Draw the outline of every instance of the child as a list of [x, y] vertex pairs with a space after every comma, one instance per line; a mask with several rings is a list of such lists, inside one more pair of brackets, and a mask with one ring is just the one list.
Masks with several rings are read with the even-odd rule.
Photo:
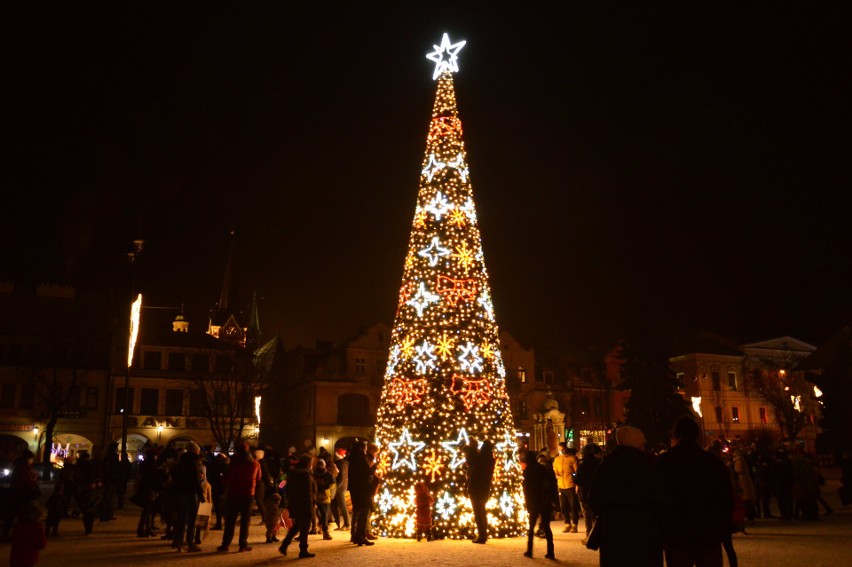
[[47, 510], [46, 529], [47, 535], [59, 536], [58, 530], [59, 524], [67, 509], [68, 502], [65, 493], [65, 483], [60, 480], [55, 485], [53, 494], [47, 499], [46, 504]]
[[9, 563], [10, 567], [34, 567], [38, 562], [40, 550], [45, 549], [47, 542], [45, 531], [41, 521], [44, 516], [44, 509], [35, 501], [30, 501], [21, 512], [20, 519], [14, 530]]
[[266, 543], [278, 542], [277, 534], [279, 529], [279, 522], [280, 518], [279, 509], [281, 498], [279, 494], [270, 491], [266, 493], [262, 513], [263, 520], [266, 527]]
[[421, 541], [421, 536], [425, 535], [428, 542], [432, 540], [431, 532], [432, 522], [431, 511], [434, 500], [427, 487], [424, 482], [418, 482], [415, 486], [415, 494], [417, 533], [416, 531], [417, 542]]

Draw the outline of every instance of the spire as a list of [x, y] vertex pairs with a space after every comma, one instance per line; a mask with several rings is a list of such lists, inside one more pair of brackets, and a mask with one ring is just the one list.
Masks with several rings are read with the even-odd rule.
[[218, 305], [218, 310], [223, 313], [228, 307], [228, 300], [230, 292], [230, 283], [233, 264], [233, 259], [235, 251], [235, 238], [236, 230], [232, 227], [229, 232], [229, 244], [228, 255], [224, 275], [222, 288]]

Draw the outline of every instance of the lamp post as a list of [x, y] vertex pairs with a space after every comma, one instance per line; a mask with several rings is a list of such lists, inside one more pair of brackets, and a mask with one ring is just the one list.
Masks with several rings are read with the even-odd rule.
[[135, 290], [135, 277], [136, 261], [143, 248], [144, 240], [136, 238], [133, 242], [133, 249], [127, 255], [131, 268], [131, 301], [129, 335], [128, 339], [127, 362], [125, 370], [124, 391], [124, 398], [122, 406], [122, 431], [121, 435], [122, 461], [128, 462], [127, 444], [129, 401], [130, 368], [132, 364], [133, 355], [138, 335], [142, 298], [141, 294], [134, 298]]

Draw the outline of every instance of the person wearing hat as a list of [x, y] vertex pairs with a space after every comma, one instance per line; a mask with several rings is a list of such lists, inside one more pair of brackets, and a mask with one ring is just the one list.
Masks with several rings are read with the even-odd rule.
[[667, 515], [666, 497], [660, 476], [655, 467], [651, 456], [644, 451], [645, 435], [640, 429], [630, 426], [617, 428], [616, 435], [617, 447], [603, 459], [592, 481], [589, 494], [589, 503], [598, 518], [593, 533], [600, 531], [596, 538], [599, 542], [601, 567], [663, 567], [663, 532], [661, 523]]

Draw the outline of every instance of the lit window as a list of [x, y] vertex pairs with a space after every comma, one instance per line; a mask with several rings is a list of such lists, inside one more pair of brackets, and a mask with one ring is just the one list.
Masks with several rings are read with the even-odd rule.
[[740, 421], [739, 408], [737, 407], [732, 407], [732, 422], [735, 423], [739, 423]]
[[523, 366], [519, 366], [518, 369], [518, 379], [520, 383], [526, 383], [527, 380], [525, 368]]
[[736, 372], [730, 371], [728, 373], [728, 387], [731, 392], [737, 392], [738, 390], [737, 376]]

